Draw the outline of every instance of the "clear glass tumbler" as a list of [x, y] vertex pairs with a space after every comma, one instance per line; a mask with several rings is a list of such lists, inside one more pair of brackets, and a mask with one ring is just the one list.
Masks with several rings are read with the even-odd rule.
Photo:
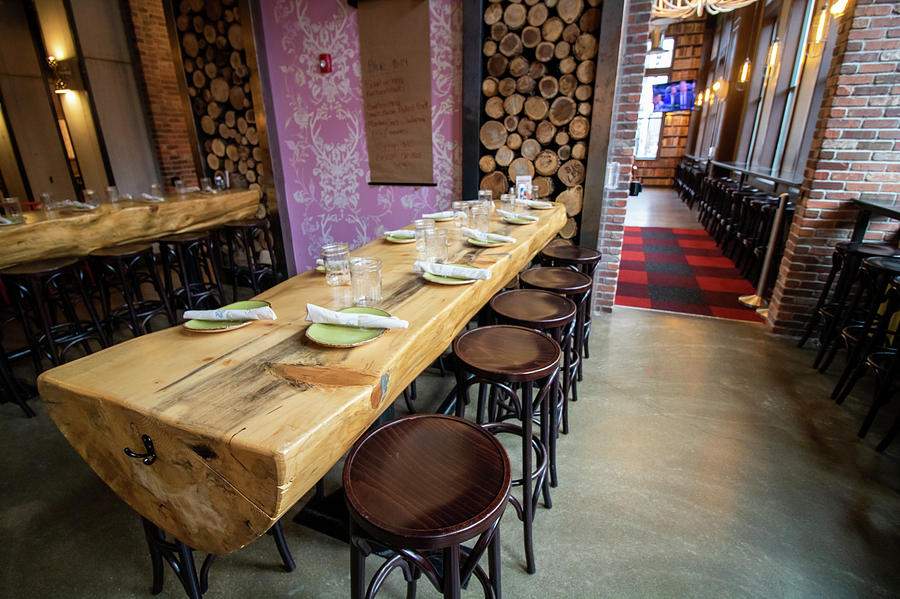
[[83, 200], [86, 205], [97, 207], [98, 206], [98, 202], [96, 194], [93, 189], [85, 189], [83, 192]]
[[490, 212], [490, 208], [489, 203], [481, 201], [472, 202], [470, 209], [470, 228], [486, 233], [489, 232]]
[[2, 209], [3, 207], [3, 216], [8, 219], [17, 219], [22, 216], [22, 209], [18, 197], [7, 197], [3, 199]]
[[52, 192], [43, 192], [41, 195], [41, 206], [44, 214], [47, 219], [52, 219], [57, 215], [58, 209], [56, 200]]
[[321, 250], [325, 271], [326, 279], [326, 283], [331, 286], [337, 286], [350, 284], [350, 274], [349, 265], [350, 261], [349, 248], [348, 243], [338, 242], [324, 245]]
[[419, 260], [425, 260], [425, 231], [430, 230], [435, 228], [433, 219], [416, 219], [414, 223], [417, 256]]
[[446, 229], [433, 229], [425, 231], [425, 244], [426, 242], [425, 256], [426, 262], [445, 263], [448, 257], [448, 238]]
[[481, 201], [486, 202], [490, 214], [492, 214], [494, 211], [493, 195], [491, 190], [479, 190], [478, 195], [478, 200]]
[[106, 203], [110, 205], [115, 209], [120, 208], [121, 206], [120, 201], [120, 197], [116, 186], [108, 186], [106, 189]]
[[361, 306], [373, 306], [379, 304], [382, 300], [382, 262], [381, 258], [365, 257], [355, 257], [350, 260], [351, 290], [354, 304]]
[[455, 201], [450, 205], [454, 213], [454, 219], [455, 239], [460, 240], [462, 239], [462, 228], [467, 227], [468, 225], [468, 210], [469, 206], [468, 202], [462, 201]]

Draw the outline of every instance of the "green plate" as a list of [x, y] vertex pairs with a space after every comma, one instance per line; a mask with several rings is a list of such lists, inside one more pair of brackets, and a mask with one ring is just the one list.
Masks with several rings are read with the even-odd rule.
[[539, 207], [529, 206], [530, 209], [535, 210], [548, 210], [553, 208], [553, 205], [549, 205], [551, 206]]
[[503, 217], [503, 221], [511, 224], [520, 225], [525, 225], [534, 224], [539, 221], [537, 221], [519, 217], [511, 218], [513, 217]]
[[[436, 275], [427, 272], [423, 274], [423, 278], [429, 281], [440, 284], [449, 285], [461, 285], [474, 283], [476, 279], [465, 279]], [[450, 265], [465, 268], [478, 268], [470, 265], [455, 264]]]
[[[198, 320], [187, 320], [182, 327], [194, 332], [205, 333], [213, 333], [222, 332], [239, 328], [246, 326], [254, 322], [253, 320], [241, 321], [220, 321]], [[268, 302], [259, 300], [248, 300], [237, 302], [223, 306], [219, 309], [250, 309], [259, 308], [272, 305]]]
[[497, 247], [506, 244], [507, 242], [500, 241], [492, 242], [486, 241], [482, 241], [473, 237], [471, 237], [466, 240], [472, 245], [480, 247]]
[[[328, 347], [347, 348], [358, 346], [372, 341], [381, 336], [388, 329], [376, 328], [364, 328], [351, 326], [319, 323], [314, 323], [306, 329], [306, 337], [314, 342]], [[350, 307], [338, 311], [345, 313], [362, 313], [390, 317], [389, 313], [379, 309], [366, 307]]]
[[12, 217], [4, 217], [8, 220], [12, 222], [8, 223], [0, 223], [0, 226], [11, 226], [24, 223], [26, 219], [21, 215], [17, 215]]
[[392, 236], [386, 236], [385, 239], [390, 242], [403, 244], [404, 243], [411, 243], [415, 241], [415, 238], [404, 238]]
[[317, 272], [324, 273], [326, 272], [324, 265], [317, 265], [315, 269]]

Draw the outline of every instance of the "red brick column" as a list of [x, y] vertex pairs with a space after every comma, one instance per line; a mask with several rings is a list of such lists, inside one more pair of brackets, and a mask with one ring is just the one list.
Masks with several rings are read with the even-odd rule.
[[640, 95], [649, 30], [651, 0], [633, 0], [627, 3], [626, 29], [615, 93], [616, 97], [613, 109], [608, 162], [620, 164], [618, 185], [604, 190], [600, 229], [599, 250], [603, 257], [598, 270], [597, 281], [594, 295], [595, 303], [594, 309], [610, 310], [614, 301], [623, 241], [625, 215], [635, 148]]
[[124, 7], [126, 21], [130, 26], [134, 41], [137, 72], [140, 88], [145, 100], [154, 147], [164, 185], [168, 188], [172, 177], [179, 175], [186, 185], [197, 185], [197, 175], [191, 148], [191, 139], [178, 84], [176, 67], [171, 50], [162, 0], [127, 0]]
[[[856, 0], [839, 20], [838, 36], [799, 200], [773, 294], [767, 325], [773, 333], [795, 335], [802, 331], [830, 267], [833, 246], [837, 241], [849, 239], [857, 212], [850, 201], [859, 198], [876, 198], [900, 201], [900, 7], [895, 0]], [[898, 222], [881, 219], [870, 224], [866, 240], [882, 241], [898, 229]]]

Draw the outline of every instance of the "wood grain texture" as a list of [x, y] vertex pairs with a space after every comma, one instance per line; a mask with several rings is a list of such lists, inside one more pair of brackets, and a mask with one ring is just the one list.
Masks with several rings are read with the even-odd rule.
[[26, 223], [18, 226], [0, 228], [0, 268], [37, 260], [75, 256], [84, 256], [97, 249], [143, 241], [151, 241], [168, 235], [213, 228], [230, 221], [254, 217], [259, 203], [259, 191], [247, 190], [218, 194], [188, 194], [185, 199], [169, 196], [170, 201], [152, 204], [136, 202], [126, 203], [122, 209], [114, 210], [107, 204], [89, 213], [67, 214], [47, 221], [42, 213], [26, 212]]
[[[220, 335], [195, 335], [176, 327], [140, 337], [43, 373], [37, 383], [49, 413], [68, 440], [100, 477], [135, 510], [197, 550], [219, 554], [236, 550], [262, 535], [325, 473], [408, 384], [439, 355], [478, 310], [558, 233], [566, 222], [563, 205], [534, 214], [541, 220], [529, 227], [517, 227], [492, 218], [491, 230], [518, 238], [500, 250], [466, 247], [457, 241], [451, 248], [451, 260], [491, 269], [493, 278], [460, 288], [427, 284], [411, 268], [416, 248], [377, 240], [352, 253], [359, 256], [377, 256], [383, 259], [383, 309], [411, 323], [408, 330], [390, 330], [376, 342], [349, 350], [323, 348], [305, 340], [307, 301], [336, 310], [350, 305], [350, 287], [328, 287], [320, 274], [307, 271], [257, 296], [271, 303], [279, 320], [258, 322]], [[150, 467], [123, 454], [125, 446], [141, 452], [140, 435], [151, 435], [159, 458]]]

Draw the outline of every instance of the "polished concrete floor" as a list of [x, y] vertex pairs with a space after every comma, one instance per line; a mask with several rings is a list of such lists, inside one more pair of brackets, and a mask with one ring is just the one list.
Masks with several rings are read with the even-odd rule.
[[694, 213], [682, 202], [672, 188], [650, 187], [645, 187], [638, 196], [629, 197], [626, 211], [625, 226], [642, 227], [659, 227], [696, 229], [701, 227]]
[[[813, 353], [766, 334], [762, 327], [739, 322], [620, 308], [596, 318], [580, 401], [572, 406], [571, 433], [559, 441], [560, 484], [550, 511], [539, 507], [536, 524], [537, 574], [524, 573], [520, 526], [509, 509], [502, 525], [503, 588], [506, 597], [640, 598], [655, 597], [888, 597], [900, 594], [900, 441], [883, 456], [872, 449], [896, 411], [884, 414], [869, 439], [860, 441], [854, 436], [870, 397], [864, 385], [841, 407], [826, 399], [835, 377], [819, 375], [809, 367]], [[28, 421], [11, 404], [0, 405], [0, 598], [150, 598], [150, 566], [138, 517], [106, 487], [76, 455], [35, 401], [40, 416]], [[349, 592], [348, 548], [340, 543], [287, 521], [284, 532], [298, 564], [295, 573], [282, 573], [272, 539], [266, 537], [214, 563], [208, 597], [347, 597]], [[429, 370], [420, 380], [420, 409], [436, 405], [452, 381]], [[185, 596], [169, 572], [161, 598]], [[399, 573], [380, 597], [403, 597]], [[419, 597], [439, 596], [423, 584]], [[337, 486], [338, 468], [329, 476], [329, 486]], [[479, 597], [474, 585], [464, 596]]]

